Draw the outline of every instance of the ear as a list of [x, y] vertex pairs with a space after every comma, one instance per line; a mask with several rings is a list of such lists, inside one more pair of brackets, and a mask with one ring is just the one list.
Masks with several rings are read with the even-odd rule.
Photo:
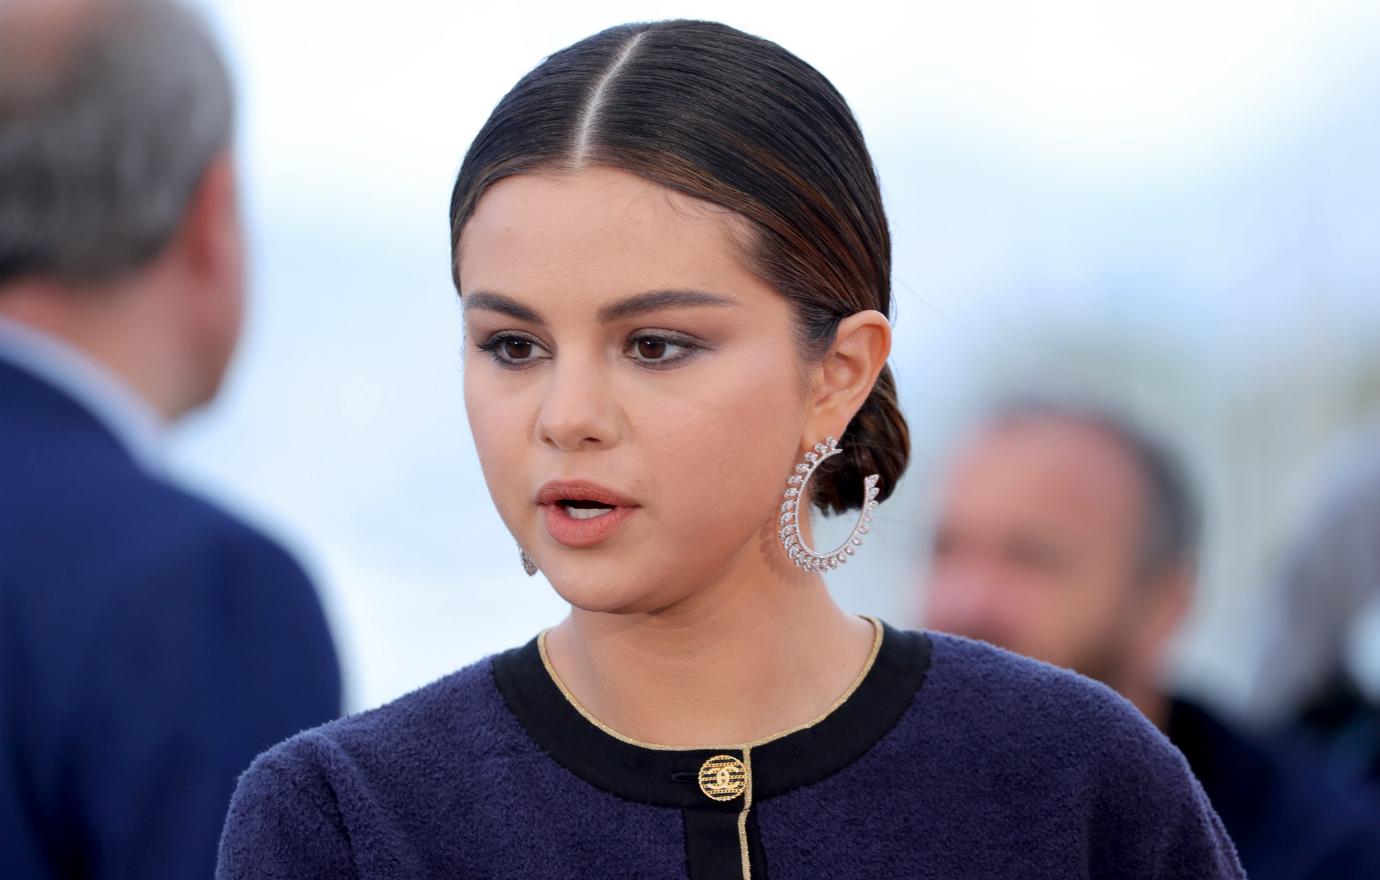
[[192, 194], [178, 235], [181, 254], [187, 266], [200, 281], [218, 281], [228, 276], [237, 277], [242, 270], [243, 244], [237, 197], [237, 180], [232, 159], [227, 149], [218, 155], [208, 166]]
[[867, 398], [885, 364], [891, 348], [891, 325], [883, 314], [874, 310], [866, 310], [851, 315], [839, 323], [833, 343], [822, 361], [813, 370], [813, 390], [810, 409], [805, 426], [807, 434], [801, 440], [803, 449], [827, 436], [840, 437]]
[[172, 285], [187, 359], [184, 409], [210, 401], [219, 388], [236, 347], [243, 323], [245, 300], [245, 255], [237, 198], [237, 180], [228, 150], [216, 157], [208, 167], [193, 194], [174, 245], [174, 265], [178, 283]]

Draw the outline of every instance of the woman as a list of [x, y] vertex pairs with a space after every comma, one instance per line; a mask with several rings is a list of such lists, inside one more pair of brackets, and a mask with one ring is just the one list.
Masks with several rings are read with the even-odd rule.
[[[490, 491], [530, 573], [540, 568], [573, 608], [568, 618], [524, 647], [482, 661], [382, 708], [304, 733], [260, 757], [241, 780], [222, 843], [220, 877], [944, 877], [1241, 877], [1232, 846], [1178, 753], [1127, 704], [1090, 681], [959, 638], [895, 630], [839, 610], [820, 576], [859, 550], [873, 510], [903, 473], [909, 446], [889, 369], [889, 237], [873, 167], [850, 109], [823, 76], [778, 46], [717, 24], [679, 21], [611, 28], [546, 59], [501, 101], [466, 155], [450, 205], [454, 276], [465, 314], [467, 411]], [[814, 549], [807, 510], [860, 511], [854, 533], [839, 551]]]

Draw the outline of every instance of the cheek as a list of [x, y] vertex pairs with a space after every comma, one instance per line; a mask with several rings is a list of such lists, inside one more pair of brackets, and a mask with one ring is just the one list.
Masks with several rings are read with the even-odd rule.
[[531, 405], [519, 394], [505, 393], [482, 375], [478, 365], [473, 369], [465, 367], [463, 387], [466, 414], [485, 480], [500, 515], [510, 527], [516, 527], [513, 517], [520, 508], [526, 508], [525, 462], [526, 444], [531, 415]]
[[641, 411], [629, 408], [634, 436], [658, 485], [654, 488], [663, 514], [679, 522], [695, 521], [694, 531], [742, 535], [745, 529], [757, 530], [768, 517], [773, 521], [798, 449], [803, 418], [803, 398], [787, 350], [784, 361], [765, 358], [754, 366], [708, 370], [693, 384]]
[[1013, 613], [1025, 616], [1029, 642], [1028, 653], [1059, 666], [1073, 667], [1090, 644], [1098, 641], [1103, 622], [1102, 611], [1089, 602], [1091, 598], [1074, 578], [1066, 576], [1040, 583], [1030, 593], [1030, 600], [1024, 609], [1013, 609]]
[[1122, 601], [1121, 591], [1112, 587], [1117, 583], [1110, 572], [1084, 572], [1081, 577], [1072, 583], [1065, 612], [1072, 637], [1086, 641], [1095, 641], [1107, 633], [1115, 631], [1120, 619], [1125, 613]]

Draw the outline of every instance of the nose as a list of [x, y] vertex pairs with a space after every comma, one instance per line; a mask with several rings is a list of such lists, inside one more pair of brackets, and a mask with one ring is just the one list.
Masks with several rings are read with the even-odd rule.
[[567, 356], [553, 363], [535, 426], [538, 440], [547, 446], [565, 452], [605, 448], [617, 443], [620, 429], [618, 411], [610, 392], [609, 378], [596, 358], [580, 359]]

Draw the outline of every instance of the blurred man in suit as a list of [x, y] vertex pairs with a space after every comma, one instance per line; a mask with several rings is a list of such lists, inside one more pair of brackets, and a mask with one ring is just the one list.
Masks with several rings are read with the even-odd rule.
[[1199, 518], [1192, 492], [1175, 459], [1152, 438], [1114, 413], [1053, 402], [1027, 401], [1003, 409], [962, 449], [943, 486], [924, 601], [927, 626], [976, 638], [1097, 678], [1129, 699], [1181, 749], [1232, 836], [1251, 880], [1338, 880], [1380, 877], [1380, 807], [1363, 788], [1329, 780], [1317, 759], [1281, 753], [1234, 729], [1203, 707], [1163, 691], [1161, 669], [1171, 640], [1183, 621], [1194, 587]]
[[63, 877], [190, 878], [211, 876], [220, 828], [237, 775], [270, 744], [339, 713], [339, 670], [318, 598], [302, 570], [279, 545], [211, 504], [171, 484], [159, 464], [159, 436], [165, 424], [214, 398], [237, 342], [243, 305], [244, 261], [231, 154], [232, 95], [226, 72], [203, 23], [182, 7], [156, 0], [0, 0], [0, 876], [10, 880]]

